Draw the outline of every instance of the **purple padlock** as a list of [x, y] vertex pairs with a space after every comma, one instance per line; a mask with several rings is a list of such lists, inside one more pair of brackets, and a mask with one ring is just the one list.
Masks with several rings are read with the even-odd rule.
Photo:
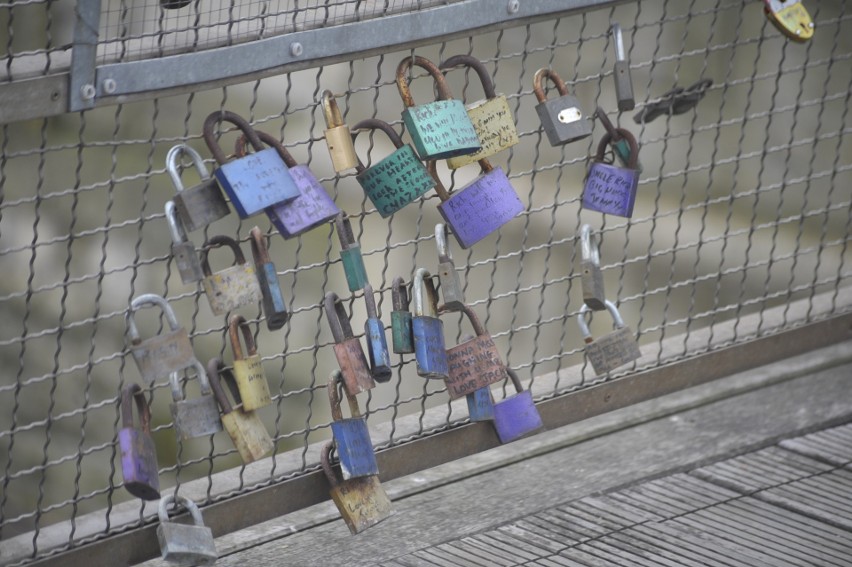
[[536, 432], [544, 428], [541, 418], [536, 408], [529, 390], [524, 391], [518, 376], [513, 369], [506, 368], [510, 378], [518, 394], [494, 404], [493, 410], [494, 418], [494, 425], [501, 443], [507, 443]]
[[618, 167], [603, 161], [606, 148], [612, 141], [612, 136], [609, 132], [605, 134], [599, 143], [595, 160], [591, 165], [585, 183], [582, 200], [583, 208], [628, 218], [632, 216], [638, 185], [640, 173], [637, 168], [638, 158], [638, 148], [636, 140], [629, 131], [618, 128], [614, 130], [630, 145], [630, 158], [626, 168]]
[[[284, 238], [291, 238], [311, 230], [334, 219], [340, 211], [336, 205], [307, 165], [298, 165], [295, 160], [278, 140], [267, 132], [255, 131], [261, 141], [271, 147], [275, 148], [287, 167], [300, 193], [295, 199], [277, 204], [264, 210], [270, 220]], [[239, 137], [235, 145], [235, 153], [237, 157], [245, 156], [247, 141], [244, 135]]]
[[[124, 486], [132, 495], [145, 500], [155, 500], [160, 498], [158, 468], [155, 445], [150, 434], [150, 410], [141, 387], [136, 383], [125, 386], [122, 390], [121, 401], [122, 427], [118, 436], [121, 455], [122, 472], [124, 479]], [[132, 405], [134, 398], [140, 417], [140, 427], [136, 428], [133, 424]]]

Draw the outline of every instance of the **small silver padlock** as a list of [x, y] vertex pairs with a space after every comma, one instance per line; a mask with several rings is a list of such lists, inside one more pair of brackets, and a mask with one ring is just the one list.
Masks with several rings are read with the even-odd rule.
[[590, 309], [587, 305], [583, 305], [577, 317], [578, 326], [585, 343], [585, 351], [597, 375], [603, 374], [639, 358], [641, 354], [639, 347], [631, 331], [625, 324], [616, 306], [611, 302], [607, 300], [605, 305], [613, 320], [615, 330], [597, 339], [593, 339], [585, 319], [585, 315]]
[[618, 23], [613, 23], [611, 29], [614, 39], [616, 58], [613, 74], [615, 85], [617, 104], [619, 111], [628, 111], [634, 109], [635, 103], [629, 65], [626, 56], [621, 28]]
[[205, 370], [202, 364], [195, 359], [193, 366], [196, 370], [201, 395], [192, 399], [186, 399], [180, 385], [178, 372], [171, 373], [169, 380], [173, 401], [170, 407], [176, 434], [182, 440], [213, 434], [223, 429], [219, 411], [219, 407], [214, 396]]
[[439, 262], [438, 270], [440, 286], [440, 291], [443, 298], [443, 303], [448, 310], [457, 311], [463, 309], [465, 304], [464, 299], [464, 292], [458, 272], [456, 271], [447, 241], [447, 233], [445, 223], [438, 223], [435, 227], [435, 236]]
[[[220, 235], [209, 238], [201, 253], [201, 262], [202, 270], [205, 276], [202, 283], [212, 311], [216, 315], [222, 315], [240, 306], [261, 302], [263, 298], [259, 280], [254, 266], [247, 263], [241, 249], [235, 240], [227, 236]], [[234, 265], [215, 273], [211, 272], [208, 257], [210, 249], [227, 245], [232, 250], [235, 261]]]
[[[166, 158], [167, 169], [177, 193], [173, 199], [177, 212], [181, 218], [187, 230], [191, 232], [204, 227], [217, 220], [226, 216], [230, 213], [230, 209], [222, 194], [216, 179], [210, 175], [200, 154], [188, 145], [180, 144], [170, 148]], [[202, 183], [185, 190], [178, 169], [179, 158], [184, 154], [190, 157]]]
[[[169, 495], [159, 501], [158, 514], [160, 523], [157, 528], [157, 535], [163, 560], [180, 565], [208, 565], [214, 563], [218, 557], [215, 546], [212, 530], [204, 525], [201, 513], [197, 506], [193, 501], [181, 496]], [[184, 506], [189, 512], [193, 520], [193, 525], [174, 522], [169, 521], [167, 509], [171, 503]]]
[[[151, 383], [162, 377], [191, 365], [196, 361], [193, 349], [186, 329], [180, 326], [173, 310], [164, 298], [154, 294], [143, 294], [133, 299], [125, 317], [127, 332], [127, 337], [130, 341], [129, 348], [145, 383]], [[144, 339], [141, 338], [135, 319], [135, 312], [147, 305], [159, 306], [169, 326], [169, 332]]]
[[179, 274], [183, 283], [188, 284], [201, 281], [204, 277], [199, 258], [194, 244], [188, 238], [183, 224], [178, 215], [173, 201], [167, 201], [165, 205], [165, 213], [172, 241], [171, 251], [178, 269]]
[[599, 311], [606, 309], [603, 275], [600, 266], [600, 259], [597, 238], [592, 238], [590, 225], [582, 224], [579, 232], [581, 248], [581, 281], [584, 303], [593, 310]]

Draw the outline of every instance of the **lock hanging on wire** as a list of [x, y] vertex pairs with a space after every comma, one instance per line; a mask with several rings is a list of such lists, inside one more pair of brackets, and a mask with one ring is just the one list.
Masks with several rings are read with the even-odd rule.
[[[144, 381], [150, 383], [193, 364], [195, 356], [186, 328], [180, 326], [173, 310], [165, 299], [154, 294], [143, 294], [133, 299], [125, 316], [127, 336], [130, 340], [130, 349], [134, 360]], [[160, 307], [170, 329], [167, 333], [142, 340], [136, 324], [135, 314], [139, 309], [149, 305]]]
[[350, 130], [344, 121], [338, 105], [334, 96], [330, 90], [323, 90], [321, 97], [324, 117], [327, 127], [324, 132], [324, 136], [335, 172], [341, 173], [354, 168], [359, 164]]
[[347, 480], [339, 480], [331, 468], [331, 454], [335, 445], [331, 442], [327, 442], [323, 447], [321, 453], [321, 465], [329, 485], [331, 497], [349, 530], [353, 536], [389, 517], [392, 513], [392, 507], [391, 502], [381, 484], [377, 475], [355, 478]]
[[[187, 231], [193, 232], [210, 224], [230, 214], [230, 209], [222, 194], [216, 179], [210, 175], [201, 156], [196, 150], [185, 144], [179, 144], [170, 148], [166, 158], [166, 167], [177, 193], [173, 198], [174, 205]], [[178, 168], [180, 158], [184, 155], [189, 156], [202, 182], [188, 189], [184, 189]]]
[[[155, 500], [160, 498], [159, 485], [159, 472], [155, 445], [150, 433], [150, 410], [143, 391], [138, 384], [133, 383], [125, 386], [121, 393], [121, 408], [122, 428], [119, 432], [118, 437], [121, 455], [121, 461], [124, 486], [129, 493], [144, 500]], [[134, 399], [139, 413], [139, 427], [134, 427], [132, 411]]]
[[577, 317], [577, 322], [582, 336], [586, 344], [585, 351], [594, 370], [597, 375], [604, 374], [639, 358], [641, 354], [639, 347], [631, 331], [625, 324], [615, 304], [607, 300], [605, 305], [613, 320], [614, 327], [613, 331], [597, 339], [593, 339], [584, 315], [591, 309], [586, 305], [582, 306]]
[[[163, 559], [171, 563], [188, 566], [193, 565], [209, 565], [214, 563], [218, 557], [211, 528], [204, 526], [202, 515], [196, 504], [187, 498], [177, 495], [168, 495], [160, 500], [158, 508], [159, 524], [157, 528], [157, 537]], [[170, 521], [168, 517], [168, 505], [173, 504], [186, 507], [190, 514], [193, 521], [192, 525]]]
[[329, 291], [324, 298], [324, 308], [329, 326], [331, 330], [334, 342], [334, 353], [343, 376], [346, 389], [349, 394], [353, 396], [361, 392], [375, 387], [375, 382], [369, 368], [363, 348], [359, 339], [355, 337], [349, 319], [346, 315], [345, 310], [337, 294]]
[[[535, 73], [533, 83], [533, 91], [539, 103], [535, 108], [545, 133], [551, 146], [558, 146], [573, 142], [590, 136], [592, 132], [591, 122], [585, 118], [580, 108], [579, 100], [574, 96], [569, 94], [567, 86], [554, 70], [542, 68]], [[542, 83], [545, 79], [550, 79], [555, 85], [560, 96], [554, 99], [547, 100]]]

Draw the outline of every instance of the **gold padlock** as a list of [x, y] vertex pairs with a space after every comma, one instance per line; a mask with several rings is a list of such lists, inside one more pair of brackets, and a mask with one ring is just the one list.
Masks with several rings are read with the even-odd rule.
[[376, 475], [340, 481], [331, 469], [330, 459], [333, 448], [333, 442], [329, 442], [323, 446], [321, 454], [321, 464], [330, 486], [330, 495], [350, 531], [354, 535], [359, 533], [389, 517], [392, 513], [392, 504]]
[[[256, 345], [247, 322], [242, 315], [233, 315], [229, 322], [229, 336], [234, 357], [233, 366], [239, 392], [245, 411], [252, 411], [270, 404], [271, 400], [270, 392], [260, 356], [257, 352]], [[244, 356], [239, 337], [239, 331], [242, 331], [248, 355]]]
[[323, 132], [328, 147], [334, 170], [339, 173], [356, 167], [359, 163], [355, 151], [354, 142], [349, 128], [344, 121], [333, 94], [328, 89], [322, 92], [322, 102], [325, 119], [328, 128]]

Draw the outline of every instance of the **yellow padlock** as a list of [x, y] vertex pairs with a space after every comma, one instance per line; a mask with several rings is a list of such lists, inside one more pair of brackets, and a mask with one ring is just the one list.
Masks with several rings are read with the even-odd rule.
[[[261, 358], [258, 352], [248, 324], [242, 315], [233, 315], [229, 322], [229, 335], [234, 357], [233, 366], [235, 376], [243, 406], [246, 411], [252, 411], [270, 404], [271, 400], [269, 388], [262, 364]], [[241, 329], [245, 341], [248, 355], [244, 357], [238, 336]]]
[[808, 41], [814, 34], [814, 24], [809, 13], [800, 2], [790, 2], [786, 0], [764, 0], [764, 10], [767, 17], [774, 26], [783, 34], [791, 40], [802, 43]]
[[328, 128], [323, 132], [328, 147], [334, 170], [339, 173], [355, 168], [359, 163], [355, 150], [354, 143], [349, 127], [345, 123], [333, 94], [328, 89], [322, 92], [322, 102], [325, 120]]
[[382, 521], [392, 514], [392, 504], [381, 484], [377, 475], [355, 478], [341, 481], [335, 475], [331, 468], [330, 460], [334, 442], [328, 442], [323, 448], [321, 454], [321, 465], [330, 486], [330, 495], [350, 531], [354, 535]]

